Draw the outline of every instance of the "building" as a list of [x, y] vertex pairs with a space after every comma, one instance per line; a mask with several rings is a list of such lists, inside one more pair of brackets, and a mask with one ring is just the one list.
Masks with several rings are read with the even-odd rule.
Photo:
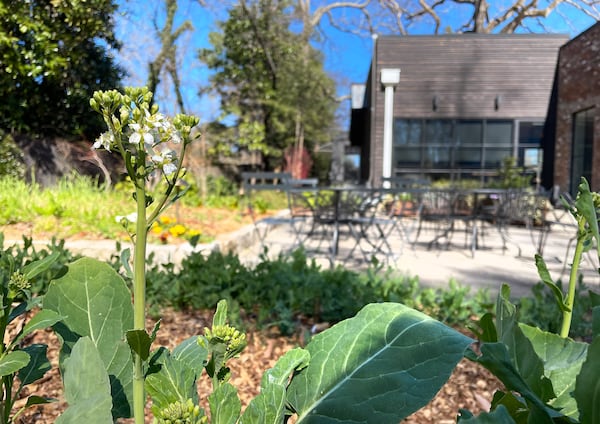
[[559, 49], [569, 40], [567, 35], [530, 34], [491, 35], [484, 34], [457, 34], [437, 36], [380, 36], [375, 42], [370, 72], [364, 88], [354, 87], [350, 135], [351, 145], [361, 149], [361, 179], [377, 186], [383, 177], [412, 174], [435, 179], [484, 178], [499, 169], [506, 156], [516, 157], [519, 165], [536, 168], [541, 160], [541, 147], [544, 124], [550, 101]]
[[561, 47], [559, 53], [554, 93], [548, 115], [548, 134], [544, 146], [544, 168], [543, 179], [548, 182], [547, 186], [557, 186], [560, 190], [575, 194], [582, 175], [586, 177], [593, 191], [600, 191], [600, 23], [597, 23]]

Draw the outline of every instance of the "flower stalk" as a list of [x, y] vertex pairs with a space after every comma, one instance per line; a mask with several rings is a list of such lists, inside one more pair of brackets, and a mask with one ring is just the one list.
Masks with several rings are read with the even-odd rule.
[[[126, 88], [123, 94], [114, 90], [103, 92], [96, 92], [90, 102], [93, 109], [102, 114], [109, 130], [96, 140], [93, 147], [117, 151], [123, 158], [127, 173], [134, 186], [133, 196], [136, 201], [136, 213], [116, 218], [125, 227], [134, 246], [133, 283], [134, 330], [145, 331], [146, 289], [146, 252], [148, 232], [151, 226], [168, 206], [182, 195], [174, 190], [177, 182], [184, 174], [185, 170], [182, 165], [187, 145], [192, 141], [192, 128], [198, 124], [198, 118], [186, 115], [178, 115], [171, 121], [161, 114], [155, 105], [150, 107], [152, 95], [147, 88]], [[133, 353], [133, 416], [136, 424], [143, 424], [145, 420], [145, 365], [139, 353]], [[156, 203], [148, 188], [150, 178], [159, 175], [165, 183], [163, 192], [158, 194]], [[182, 144], [179, 156], [172, 150], [166, 144]]]

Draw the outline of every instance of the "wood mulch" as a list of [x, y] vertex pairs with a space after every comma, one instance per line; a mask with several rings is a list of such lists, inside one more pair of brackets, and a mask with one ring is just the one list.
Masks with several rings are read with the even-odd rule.
[[[456, 417], [460, 408], [465, 408], [474, 413], [486, 410], [495, 390], [502, 387], [495, 377], [477, 364], [462, 359], [448, 381], [430, 403], [402, 422], [412, 424], [440, 424], [456, 422]], [[278, 358], [291, 348], [298, 346], [298, 340], [251, 330], [248, 334], [248, 346], [238, 359], [230, 362], [232, 374], [231, 382], [237, 389], [244, 408], [258, 392], [260, 381], [263, 372], [274, 365]], [[46, 424], [53, 423], [66, 407], [62, 394], [62, 383], [60, 379], [57, 365], [58, 359], [58, 341], [52, 331], [39, 331], [27, 339], [27, 343], [43, 343], [49, 345], [48, 355], [54, 367], [42, 380], [25, 388], [24, 396], [33, 394], [58, 399], [54, 403], [30, 408], [16, 422]], [[154, 346], [165, 346], [171, 350], [179, 343], [189, 337], [202, 334], [203, 328], [210, 325], [212, 318], [210, 312], [165, 310], [161, 317], [161, 327]], [[202, 406], [207, 408], [206, 396], [210, 393], [210, 383], [203, 378], [198, 385]], [[149, 319], [147, 327], [151, 329], [155, 322]], [[149, 414], [145, 422], [153, 422]], [[133, 420], [122, 420], [124, 424]]]

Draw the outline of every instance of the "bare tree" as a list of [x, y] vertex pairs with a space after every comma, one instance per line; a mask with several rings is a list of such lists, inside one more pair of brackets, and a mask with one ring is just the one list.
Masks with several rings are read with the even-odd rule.
[[[442, 31], [488, 33], [513, 33], [519, 28], [531, 30], [534, 24], [544, 28], [544, 19], [554, 12], [562, 15], [567, 22], [569, 18], [560, 10], [570, 9], [600, 21], [600, 0], [510, 0], [513, 2], [491, 2], [487, 0], [379, 0], [380, 6], [389, 13], [388, 22], [392, 21], [395, 26], [394, 31], [407, 35], [410, 31], [410, 27], [423, 20], [431, 22], [435, 35]], [[457, 26], [452, 26], [449, 21], [450, 13], [459, 9], [464, 10], [468, 17], [466, 22], [459, 22]]]
[[181, 90], [181, 84], [178, 71], [177, 60], [177, 47], [176, 43], [178, 39], [184, 32], [194, 30], [191, 22], [187, 20], [182, 23], [177, 29], [173, 29], [174, 20], [178, 7], [177, 0], [165, 0], [167, 14], [164, 27], [159, 29], [155, 18], [155, 29], [159, 36], [161, 43], [161, 49], [155, 59], [149, 63], [148, 88], [154, 93], [161, 80], [161, 75], [164, 71], [171, 77], [178, 107], [181, 113], [185, 113], [185, 107]]

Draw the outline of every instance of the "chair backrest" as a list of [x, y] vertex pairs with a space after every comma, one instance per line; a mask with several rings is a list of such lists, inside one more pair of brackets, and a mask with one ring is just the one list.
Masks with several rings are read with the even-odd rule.
[[431, 182], [427, 179], [422, 178], [404, 177], [385, 177], [381, 180], [384, 184], [388, 184], [390, 188], [397, 189], [423, 188], [431, 186]]
[[291, 180], [291, 174], [283, 172], [244, 172], [241, 174], [242, 180], [242, 187], [245, 194], [247, 194], [252, 191], [267, 190], [284, 190], [289, 180]]

